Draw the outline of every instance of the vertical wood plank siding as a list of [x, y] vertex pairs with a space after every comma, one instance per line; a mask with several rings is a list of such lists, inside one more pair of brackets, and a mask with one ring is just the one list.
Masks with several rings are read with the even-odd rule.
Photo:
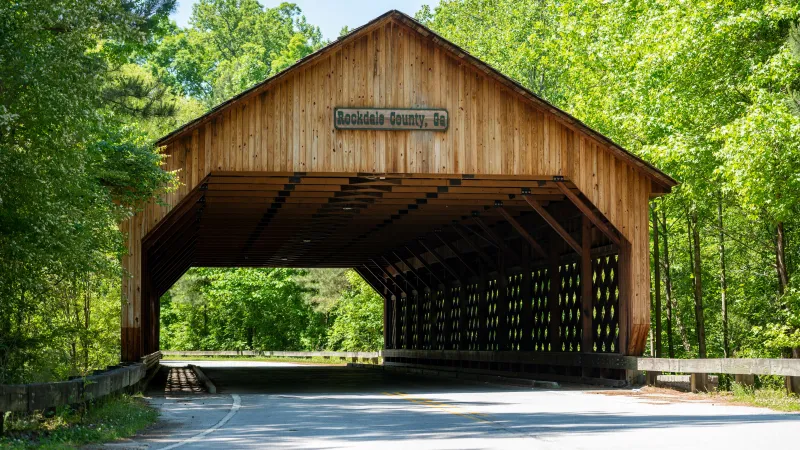
[[[632, 345], [626, 353], [639, 353], [649, 326], [648, 200], [651, 194], [651, 179], [641, 169], [615, 156], [606, 144], [582, 132], [491, 77], [480, 68], [448, 52], [417, 31], [396, 20], [386, 20], [332, 48], [320, 56], [251, 92], [183, 133], [171, 137], [164, 149], [166, 170], [176, 171], [182, 184], [178, 190], [164, 196], [166, 207], [153, 203], [121, 225], [129, 251], [122, 261], [129, 274], [123, 281], [124, 307], [122, 318], [123, 334], [141, 327], [142, 301], [141, 246], [143, 237], [211, 171], [431, 173], [564, 176], [575, 184], [632, 245], [629, 272], [631, 278], [629, 324]], [[334, 130], [332, 112], [335, 106], [357, 107], [446, 108], [451, 119], [448, 132], [372, 131]]]

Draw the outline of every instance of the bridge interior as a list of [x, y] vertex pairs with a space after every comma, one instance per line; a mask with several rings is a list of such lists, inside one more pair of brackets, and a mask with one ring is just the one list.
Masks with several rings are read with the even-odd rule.
[[620, 379], [623, 373], [611, 365], [588, 374], [580, 361], [557, 364], [536, 361], [532, 354], [547, 352], [620, 354], [619, 236], [568, 179], [549, 177], [393, 174], [212, 172], [143, 239], [143, 289], [151, 301], [143, 303], [150, 333], [144, 336], [146, 348], [158, 348], [158, 299], [190, 267], [353, 267], [384, 299], [386, 364], [431, 365], [468, 370], [513, 372], [518, 375], [593, 376]]

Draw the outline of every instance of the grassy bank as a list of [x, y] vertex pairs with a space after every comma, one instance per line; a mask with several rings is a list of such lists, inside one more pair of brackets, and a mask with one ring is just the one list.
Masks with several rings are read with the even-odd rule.
[[759, 407], [764, 407], [779, 411], [794, 412], [800, 412], [800, 397], [793, 395], [789, 396], [785, 390], [773, 387], [763, 387], [756, 389], [735, 383], [732, 384], [732, 397], [733, 401]]
[[83, 413], [69, 409], [60, 409], [53, 416], [45, 417], [40, 413], [19, 417], [11, 416], [6, 418], [4, 436], [0, 438], [0, 447], [12, 449], [38, 448], [43, 449], [67, 449], [89, 444], [104, 443], [131, 436], [155, 422], [158, 417], [157, 411], [145, 403], [141, 398], [125, 395], [120, 395], [99, 401], [89, 406]]
[[[167, 361], [222, 361], [247, 361], [270, 362], [304, 363], [309, 364], [317, 364], [342, 365], [352, 361], [348, 358], [343, 360], [332, 357], [328, 359], [321, 357], [300, 358], [298, 357], [266, 357], [244, 356], [164, 356], [162, 360]], [[359, 360], [359, 362], [369, 362], [365, 360]]]

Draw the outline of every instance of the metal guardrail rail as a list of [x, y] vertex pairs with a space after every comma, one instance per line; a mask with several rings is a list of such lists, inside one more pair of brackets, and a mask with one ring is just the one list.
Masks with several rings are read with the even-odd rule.
[[5, 412], [30, 412], [43, 410], [64, 405], [76, 404], [101, 398], [135, 385], [145, 379], [149, 370], [157, 366], [161, 357], [161, 352], [156, 352], [141, 358], [141, 362], [111, 367], [101, 371], [96, 371], [91, 375], [66, 381], [46, 383], [37, 383], [14, 385], [0, 385], [0, 433], [2, 433], [2, 420]]

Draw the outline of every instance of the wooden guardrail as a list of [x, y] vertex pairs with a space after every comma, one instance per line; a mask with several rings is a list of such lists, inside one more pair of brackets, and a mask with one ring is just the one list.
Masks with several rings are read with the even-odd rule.
[[326, 351], [314, 351], [310, 352], [294, 351], [162, 351], [163, 356], [177, 357], [214, 357], [237, 356], [288, 358], [310, 358], [314, 357], [331, 358], [337, 358], [343, 360], [369, 360], [375, 363], [382, 357], [382, 352], [348, 352]]
[[655, 379], [652, 375], [663, 373], [680, 373], [689, 374], [692, 391], [708, 390], [708, 374], [726, 374], [737, 375], [737, 380], [746, 384], [751, 384], [753, 375], [770, 375], [786, 377], [786, 386], [788, 391], [800, 395], [800, 359], [753, 359], [739, 358], [681, 359], [634, 357], [615, 354], [563, 352], [506, 351], [415, 350], [388, 349], [382, 352], [388, 364], [397, 365], [442, 364], [442, 362], [467, 361], [486, 366], [499, 365], [513, 366], [518, 364], [548, 366], [597, 368], [604, 369], [621, 369], [633, 374], [645, 372], [651, 375], [646, 378], [648, 382], [654, 383]]
[[785, 384], [787, 392], [800, 395], [800, 359], [727, 358], [687, 359], [653, 358], [637, 358], [637, 370], [645, 371], [652, 375], [647, 377], [648, 384], [655, 384], [657, 375], [661, 373], [684, 373], [689, 374], [690, 391], [709, 391], [707, 374], [724, 374], [735, 375], [738, 382], [749, 385], [753, 384], [755, 375], [785, 376]]
[[0, 385], [0, 433], [2, 433], [4, 412], [30, 412], [43, 410], [64, 405], [77, 404], [98, 399], [136, 385], [146, 377], [149, 370], [157, 366], [161, 357], [161, 351], [142, 357], [141, 362], [110, 367], [101, 371], [95, 371], [92, 375], [76, 378], [66, 381], [46, 383], [36, 383], [16, 385]]

